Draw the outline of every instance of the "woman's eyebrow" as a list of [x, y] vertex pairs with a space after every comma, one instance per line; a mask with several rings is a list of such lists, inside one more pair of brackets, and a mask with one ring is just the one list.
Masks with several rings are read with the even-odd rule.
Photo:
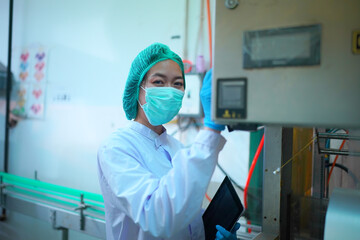
[[[160, 77], [165, 79], [168, 77], [164, 74], [160, 73], [155, 73], [151, 75], [150, 78], [156, 77]], [[173, 79], [175, 80], [182, 79], [184, 78], [181, 76], [175, 76]]]
[[159, 73], [155, 73], [150, 76], [152, 78], [153, 77], [157, 77], [166, 78], [166, 75]]
[[174, 80], [179, 80], [177, 79], [183, 80], [183, 77], [181, 76], [178, 76], [174, 77]]

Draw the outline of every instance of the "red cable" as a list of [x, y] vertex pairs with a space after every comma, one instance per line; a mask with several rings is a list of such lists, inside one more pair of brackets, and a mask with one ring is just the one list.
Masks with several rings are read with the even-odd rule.
[[244, 190], [244, 197], [245, 209], [247, 209], [247, 194], [248, 188], [252, 175], [253, 172], [257, 162], [259, 156], [262, 150], [264, 143], [264, 135], [263, 135], [256, 152], [253, 159], [249, 172], [246, 183]]
[[[336, 155], [336, 156], [333, 163], [330, 171], [329, 174], [327, 182], [327, 186], [329, 186], [330, 178], [333, 170], [335, 166], [337, 160], [339, 156], [340, 155]], [[339, 149], [339, 150], [343, 150], [342, 149], [344, 145], [346, 140], [343, 140], [341, 145]]]
[[209, 43], [210, 60], [210, 68], [212, 68], [212, 36], [211, 23], [210, 6], [210, 0], [207, 0], [207, 11], [208, 27]]

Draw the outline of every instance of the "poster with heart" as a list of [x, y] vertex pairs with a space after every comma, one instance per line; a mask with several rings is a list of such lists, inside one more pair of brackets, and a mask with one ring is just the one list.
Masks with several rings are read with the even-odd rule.
[[17, 96], [17, 103], [15, 109], [11, 110], [13, 114], [23, 117], [42, 119], [44, 118], [45, 95], [46, 89], [46, 82], [47, 56], [48, 53], [44, 46], [34, 46], [23, 48], [16, 58], [15, 65], [19, 66], [16, 76], [17, 86], [15, 87]]
[[44, 115], [44, 105], [45, 99], [43, 91], [44, 91], [44, 84], [31, 84], [28, 88], [27, 112], [27, 117], [32, 118], [42, 118]]

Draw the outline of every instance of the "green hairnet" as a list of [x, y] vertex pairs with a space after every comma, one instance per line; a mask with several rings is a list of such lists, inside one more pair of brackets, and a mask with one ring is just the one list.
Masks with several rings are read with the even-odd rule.
[[[161, 61], [167, 60], [169, 59], [175, 61], [180, 67], [184, 78], [184, 69], [182, 59], [167, 46], [163, 44], [159, 43], [155, 43], [140, 52], [136, 57], [132, 63], [128, 77], [126, 83], [123, 98], [123, 106], [127, 119], [131, 120], [135, 118], [137, 114], [138, 107], [137, 103], [139, 94], [139, 88], [142, 81], [147, 72], [149, 71], [152, 66]], [[184, 86], [185, 88], [185, 81]]]

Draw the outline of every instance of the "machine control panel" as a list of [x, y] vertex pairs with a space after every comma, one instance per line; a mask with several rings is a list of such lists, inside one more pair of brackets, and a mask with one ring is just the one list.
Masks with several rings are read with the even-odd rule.
[[246, 117], [247, 99], [246, 95], [247, 91], [247, 78], [227, 78], [225, 79], [217, 79], [217, 88], [216, 111], [216, 119], [245, 119]]

